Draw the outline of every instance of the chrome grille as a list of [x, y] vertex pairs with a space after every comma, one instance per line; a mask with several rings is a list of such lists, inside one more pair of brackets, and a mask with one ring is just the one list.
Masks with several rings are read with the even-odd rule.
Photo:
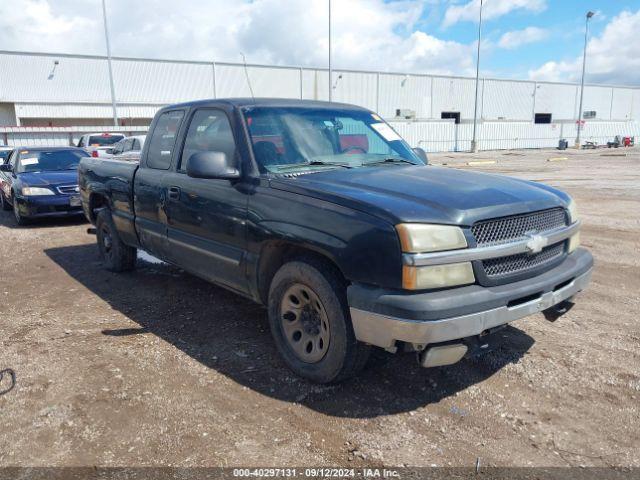
[[472, 228], [472, 232], [477, 242], [478, 246], [487, 246], [507, 243], [525, 238], [526, 233], [539, 233], [555, 229], [566, 225], [566, 215], [564, 209], [558, 208], [526, 214], [478, 222]]
[[563, 254], [564, 248], [564, 241], [554, 245], [546, 247], [539, 253], [533, 255], [525, 254], [527, 253], [485, 260], [481, 263], [487, 275], [490, 277], [505, 275], [529, 270], [551, 262]]
[[[522, 240], [532, 233], [538, 234], [550, 231], [567, 225], [567, 217], [564, 209], [557, 208], [520, 215], [478, 222], [472, 228], [472, 232], [479, 247], [492, 246]], [[482, 261], [482, 266], [489, 279], [528, 271], [552, 262], [563, 255], [565, 241], [545, 247], [540, 253], [532, 254], [525, 253], [490, 259]]]
[[65, 195], [70, 195], [79, 193], [79, 190], [78, 185], [67, 185], [65, 186], [61, 186], [57, 187], [58, 192]]

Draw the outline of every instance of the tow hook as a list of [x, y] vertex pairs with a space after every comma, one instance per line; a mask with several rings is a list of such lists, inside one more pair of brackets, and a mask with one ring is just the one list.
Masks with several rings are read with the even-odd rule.
[[567, 299], [547, 309], [542, 312], [545, 317], [545, 319], [551, 322], [555, 322], [559, 318], [570, 310], [576, 304], [571, 301], [571, 299]]

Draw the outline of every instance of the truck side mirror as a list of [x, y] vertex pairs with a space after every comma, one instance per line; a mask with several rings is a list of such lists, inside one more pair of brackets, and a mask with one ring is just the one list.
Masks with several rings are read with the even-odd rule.
[[0, 164], [0, 171], [7, 172], [11, 172], [12, 170], [12, 166], [9, 164]]
[[427, 166], [428, 162], [429, 164], [427, 155], [424, 149], [423, 149], [419, 147], [415, 147], [417, 148], [413, 148], [413, 151]]
[[232, 165], [229, 158], [224, 152], [206, 151], [201, 151], [193, 154], [188, 158], [186, 168], [187, 175], [194, 178], [215, 179], [235, 179], [240, 177], [240, 171]]

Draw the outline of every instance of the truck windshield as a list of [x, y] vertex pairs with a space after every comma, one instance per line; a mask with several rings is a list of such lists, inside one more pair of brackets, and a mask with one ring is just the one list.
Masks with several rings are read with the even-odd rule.
[[290, 169], [349, 168], [396, 163], [409, 163], [417, 165], [425, 165], [404, 140], [387, 124], [377, 115], [361, 110], [290, 107], [257, 107], [245, 107], [244, 113], [257, 163], [263, 172], [284, 172]]
[[24, 150], [20, 154], [17, 173], [21, 173], [41, 171], [50, 171], [73, 170], [77, 169], [81, 158], [89, 155], [81, 150], [60, 150], [38, 151], [30, 151]]

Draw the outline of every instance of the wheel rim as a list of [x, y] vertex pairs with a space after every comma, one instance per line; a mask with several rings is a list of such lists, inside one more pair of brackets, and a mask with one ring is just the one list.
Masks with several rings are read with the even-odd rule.
[[101, 243], [103, 252], [106, 257], [111, 258], [113, 246], [113, 240], [108, 229], [103, 227], [101, 230]]
[[281, 301], [280, 318], [283, 331], [287, 344], [296, 357], [306, 363], [317, 363], [326, 355], [330, 341], [330, 324], [324, 307], [317, 294], [307, 286], [297, 283], [287, 289]]

